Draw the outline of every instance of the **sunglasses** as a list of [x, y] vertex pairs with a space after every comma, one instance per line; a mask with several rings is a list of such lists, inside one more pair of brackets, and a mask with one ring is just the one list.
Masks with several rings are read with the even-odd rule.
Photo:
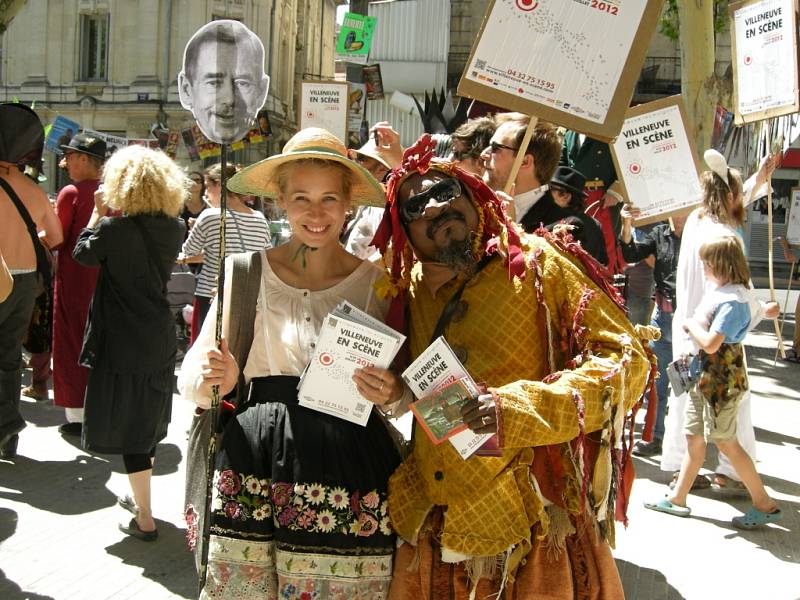
[[493, 141], [489, 143], [490, 151], [493, 154], [497, 153], [501, 149], [505, 149], [514, 152], [518, 151], [520, 149], [501, 144]]
[[400, 210], [402, 219], [407, 224], [423, 218], [425, 209], [431, 199], [435, 200], [439, 204], [450, 204], [463, 195], [463, 188], [461, 182], [455, 178], [448, 178], [437, 183], [424, 192], [410, 197], [404, 202]]

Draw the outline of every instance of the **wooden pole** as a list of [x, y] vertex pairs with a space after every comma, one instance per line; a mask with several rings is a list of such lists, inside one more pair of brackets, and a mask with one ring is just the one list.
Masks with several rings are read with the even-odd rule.
[[[767, 202], [768, 214], [768, 266], [770, 297], [770, 301], [776, 301], [776, 297], [774, 285], [773, 252], [773, 214], [772, 191], [772, 174], [767, 180], [768, 188]], [[782, 359], [786, 356], [782, 338], [781, 329], [776, 316], [773, 322], [778, 343], [778, 351]], [[768, 122], [766, 127], [767, 145], [766, 143], [768, 160], [772, 153], [771, 138], [771, 123]]]
[[[794, 270], [795, 272], [796, 261], [792, 261], [789, 276], [789, 280], [786, 292], [782, 313], [782, 317], [780, 320], [780, 333], [782, 337], [782, 332], [786, 318], [790, 293], [792, 285]], [[784, 348], [782, 342], [776, 350], [773, 365], [774, 366], [776, 364], [780, 349]], [[800, 326], [800, 324], [795, 323], [795, 327]], [[783, 357], [785, 359], [785, 351]]]
[[507, 181], [503, 190], [505, 194], [510, 195], [513, 186], [520, 168], [525, 156], [525, 152], [537, 123], [538, 123], [538, 118], [534, 116], [530, 116], [530, 120], [517, 154]]

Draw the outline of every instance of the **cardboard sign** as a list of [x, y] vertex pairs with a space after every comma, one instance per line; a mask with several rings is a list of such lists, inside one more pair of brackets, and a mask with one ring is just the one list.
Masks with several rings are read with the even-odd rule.
[[671, 215], [687, 212], [701, 201], [701, 191], [699, 177], [699, 165], [693, 143], [686, 130], [686, 117], [681, 96], [673, 96], [632, 108], [628, 112], [619, 135], [611, 147], [614, 163], [626, 196], [633, 205], [641, 210], [641, 215], [635, 224], [640, 225], [662, 220]]
[[335, 135], [344, 143], [347, 138], [348, 110], [348, 83], [331, 81], [301, 81], [300, 105], [298, 111], [300, 118], [300, 128], [313, 127], [319, 127], [327, 130]]
[[793, 246], [800, 246], [800, 188], [795, 187], [791, 189], [790, 206], [787, 222], [786, 237], [787, 242]]
[[475, 98], [483, 102], [532, 115], [604, 141], [611, 141], [619, 132], [663, 5], [661, 0], [491, 0], [479, 34], [458, 87], [459, 95]]
[[345, 16], [337, 40], [335, 59], [360, 64], [366, 64], [377, 19], [376, 18], [348, 12]]
[[184, 50], [182, 71], [178, 74], [178, 88], [181, 105], [192, 112], [198, 126], [208, 140], [221, 144], [230, 144], [241, 140], [254, 125], [256, 116], [266, 99], [270, 80], [264, 70], [264, 47], [258, 36], [241, 23], [233, 20], [216, 20], [208, 23], [202, 27], [191, 37]]
[[[106, 144], [106, 158], [107, 158], [114, 154], [120, 148], [128, 146], [129, 144], [127, 137], [110, 134], [84, 128], [82, 131], [93, 136], [104, 140]], [[157, 147], [157, 140], [152, 140], [156, 142], [156, 149]]]
[[381, 69], [379, 64], [364, 66], [362, 72], [363, 81], [366, 86], [367, 99], [372, 100], [380, 100], [384, 98], [384, 94]]
[[60, 155], [63, 151], [59, 147], [63, 145], [68, 145], [71, 138], [80, 131], [80, 124], [59, 114], [52, 124], [45, 143], [45, 149]]
[[800, 109], [800, 98], [798, 94], [797, 0], [746, 0], [729, 6], [731, 21], [732, 62], [734, 75], [734, 103], [735, 123], [741, 124], [793, 113]]

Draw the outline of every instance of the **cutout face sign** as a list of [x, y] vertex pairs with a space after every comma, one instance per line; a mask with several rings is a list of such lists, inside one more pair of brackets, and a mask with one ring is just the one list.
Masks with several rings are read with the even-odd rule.
[[211, 21], [199, 29], [188, 42], [184, 51], [183, 68], [178, 77], [179, 98], [183, 107], [191, 111], [201, 131], [208, 139], [221, 144], [228, 144], [242, 139], [253, 126], [257, 113], [266, 100], [269, 84], [269, 78], [264, 71], [264, 48], [260, 39], [241, 22], [230, 20]]

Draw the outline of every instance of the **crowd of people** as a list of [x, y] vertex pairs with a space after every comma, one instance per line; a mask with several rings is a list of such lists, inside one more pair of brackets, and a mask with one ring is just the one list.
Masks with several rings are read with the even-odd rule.
[[[177, 351], [175, 318], [166, 293], [175, 264], [190, 264], [196, 274], [190, 347], [183, 359], [178, 385], [182, 397], [196, 406], [187, 449], [186, 534], [205, 580], [201, 598], [475, 598], [480, 597], [623, 598], [622, 585], [610, 551], [616, 520], [624, 520], [633, 477], [631, 455], [662, 456], [662, 468], [674, 474], [670, 492], [644, 506], [676, 516], [689, 516], [688, 493], [699, 486], [749, 493], [754, 507], [732, 522], [745, 530], [777, 522], [783, 515], [756, 472], [743, 337], [763, 318], [776, 318], [779, 306], [755, 300], [741, 233], [745, 206], [757, 198], [778, 162], [770, 156], [747, 182], [714, 151], [707, 152], [699, 208], [646, 229], [636, 229], [636, 200], [620, 193], [607, 145], [539, 120], [522, 148], [530, 117], [514, 112], [471, 118], [446, 136], [425, 134], [406, 150], [390, 123], [378, 123], [363, 147], [349, 150], [330, 132], [310, 127], [295, 134], [278, 154], [251, 165], [184, 172], [162, 152], [132, 145], [106, 158], [105, 142], [82, 132], [61, 147], [71, 183], [59, 192], [54, 209], [24, 168], [42, 162], [41, 122], [31, 109], [6, 103], [0, 111], [17, 111], [28, 128], [1, 132], [0, 186], [0, 451], [13, 460], [25, 422], [19, 409], [20, 394], [47, 400], [51, 357], [54, 403], [67, 409], [62, 435], [79, 435], [86, 451], [121, 455], [132, 493], [118, 502], [133, 515], [120, 531], [146, 542], [158, 539], [149, 489], [157, 445], [168, 434]], [[299, 406], [297, 384], [312, 358], [323, 320], [343, 299], [409, 337], [391, 368], [360, 367], [353, 377], [355, 387], [374, 407], [365, 427]], [[465, 461], [450, 444], [434, 445], [425, 434], [404, 441], [393, 425], [415, 398], [399, 373], [442, 334], [482, 391], [462, 407], [461, 418], [473, 432], [493, 434], [493, 442]], [[51, 346], [31, 355], [32, 384], [21, 390], [22, 351], [39, 293], [50, 286], [49, 251], [56, 251]], [[617, 286], [615, 276], [639, 263], [654, 281], [654, 297], [633, 311], [635, 289]], [[288, 242], [272, 245], [268, 221], [253, 198], [268, 198], [285, 216], [292, 230]], [[215, 389], [223, 399], [213, 480], [206, 479], [207, 439], [214, 433], [209, 416]], [[636, 407], [645, 403], [655, 425], [633, 448], [628, 442]], [[708, 440], [719, 447], [721, 463], [711, 479], [698, 476]], [[670, 389], [667, 367], [685, 365], [686, 390]], [[227, 257], [224, 283], [217, 280], [219, 255]], [[517, 152], [524, 155], [513, 181], [509, 181]], [[228, 198], [225, 214], [219, 206], [223, 184]], [[220, 285], [225, 290], [221, 312], [217, 306]], [[223, 340], [215, 338], [219, 313]]]

